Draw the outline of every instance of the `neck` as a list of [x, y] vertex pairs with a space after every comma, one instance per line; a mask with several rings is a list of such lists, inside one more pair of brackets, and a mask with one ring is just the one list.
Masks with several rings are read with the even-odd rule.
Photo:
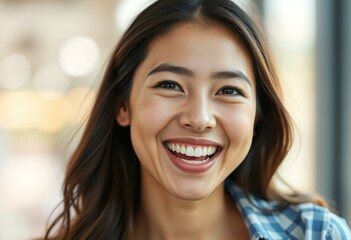
[[227, 239], [237, 236], [234, 230], [236, 225], [240, 229], [242, 221], [233, 201], [229, 199], [226, 195], [223, 183], [216, 188], [210, 195], [203, 199], [194, 201], [190, 201], [177, 198], [171, 195], [151, 176], [147, 173], [143, 172], [142, 177], [143, 179], [141, 189], [141, 203], [140, 210], [136, 219], [135, 229], [132, 239]]

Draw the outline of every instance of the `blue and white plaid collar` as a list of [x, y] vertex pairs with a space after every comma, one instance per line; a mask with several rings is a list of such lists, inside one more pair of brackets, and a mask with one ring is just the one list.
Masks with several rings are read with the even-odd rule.
[[[251, 240], [273, 240], [290, 239], [283, 228], [282, 224], [272, 213], [267, 212], [279, 206], [277, 202], [263, 200], [251, 195], [249, 196], [250, 200], [246, 197], [240, 188], [234, 184], [234, 183], [231, 179], [227, 179], [225, 185], [226, 183], [226, 188], [232, 197], [236, 204], [243, 218], [248, 229]], [[288, 225], [295, 220], [288, 220]], [[260, 208], [268, 211], [261, 211]]]
[[283, 239], [296, 240], [303, 239], [307, 240], [326, 239], [351, 240], [351, 231], [346, 221], [342, 218], [332, 213], [326, 208], [308, 202], [299, 204], [291, 204], [285, 206], [277, 202], [261, 199], [252, 195], [246, 196], [238, 186], [237, 187], [231, 179], [226, 180], [226, 188], [235, 202], [244, 220], [249, 232], [251, 240], [256, 240], [260, 239], [269, 240], [279, 240]]

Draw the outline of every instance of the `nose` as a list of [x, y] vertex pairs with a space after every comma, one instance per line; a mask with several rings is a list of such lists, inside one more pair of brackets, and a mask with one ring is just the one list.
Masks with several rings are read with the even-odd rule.
[[179, 118], [179, 123], [184, 127], [192, 130], [197, 132], [201, 132], [207, 130], [213, 129], [216, 125], [216, 121], [210, 101], [207, 96], [192, 96], [189, 100], [182, 112]]

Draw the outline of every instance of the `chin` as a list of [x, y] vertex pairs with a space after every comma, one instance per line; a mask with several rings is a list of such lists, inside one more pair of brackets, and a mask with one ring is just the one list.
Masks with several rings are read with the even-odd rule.
[[181, 200], [188, 201], [199, 201], [204, 199], [210, 194], [193, 194], [189, 193], [191, 194], [185, 193], [187, 194], [182, 193], [180, 194], [174, 194], [173, 196]]
[[211, 189], [207, 186], [202, 187], [198, 186], [189, 186], [189, 184], [188, 184], [178, 187], [177, 187], [171, 191], [169, 191], [171, 195], [178, 199], [190, 201], [198, 201], [207, 198], [213, 191], [213, 189]]

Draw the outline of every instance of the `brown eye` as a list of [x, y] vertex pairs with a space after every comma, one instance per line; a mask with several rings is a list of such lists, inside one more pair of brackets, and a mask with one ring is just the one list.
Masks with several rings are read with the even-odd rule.
[[220, 89], [216, 94], [221, 95], [227, 95], [232, 96], [243, 95], [242, 91], [236, 88], [232, 87], [224, 87]]
[[183, 91], [183, 90], [180, 85], [176, 82], [175, 81], [171, 81], [167, 80], [168, 81], [162, 81], [158, 83], [153, 87], [157, 88], [161, 88], [169, 90], [178, 91]]

